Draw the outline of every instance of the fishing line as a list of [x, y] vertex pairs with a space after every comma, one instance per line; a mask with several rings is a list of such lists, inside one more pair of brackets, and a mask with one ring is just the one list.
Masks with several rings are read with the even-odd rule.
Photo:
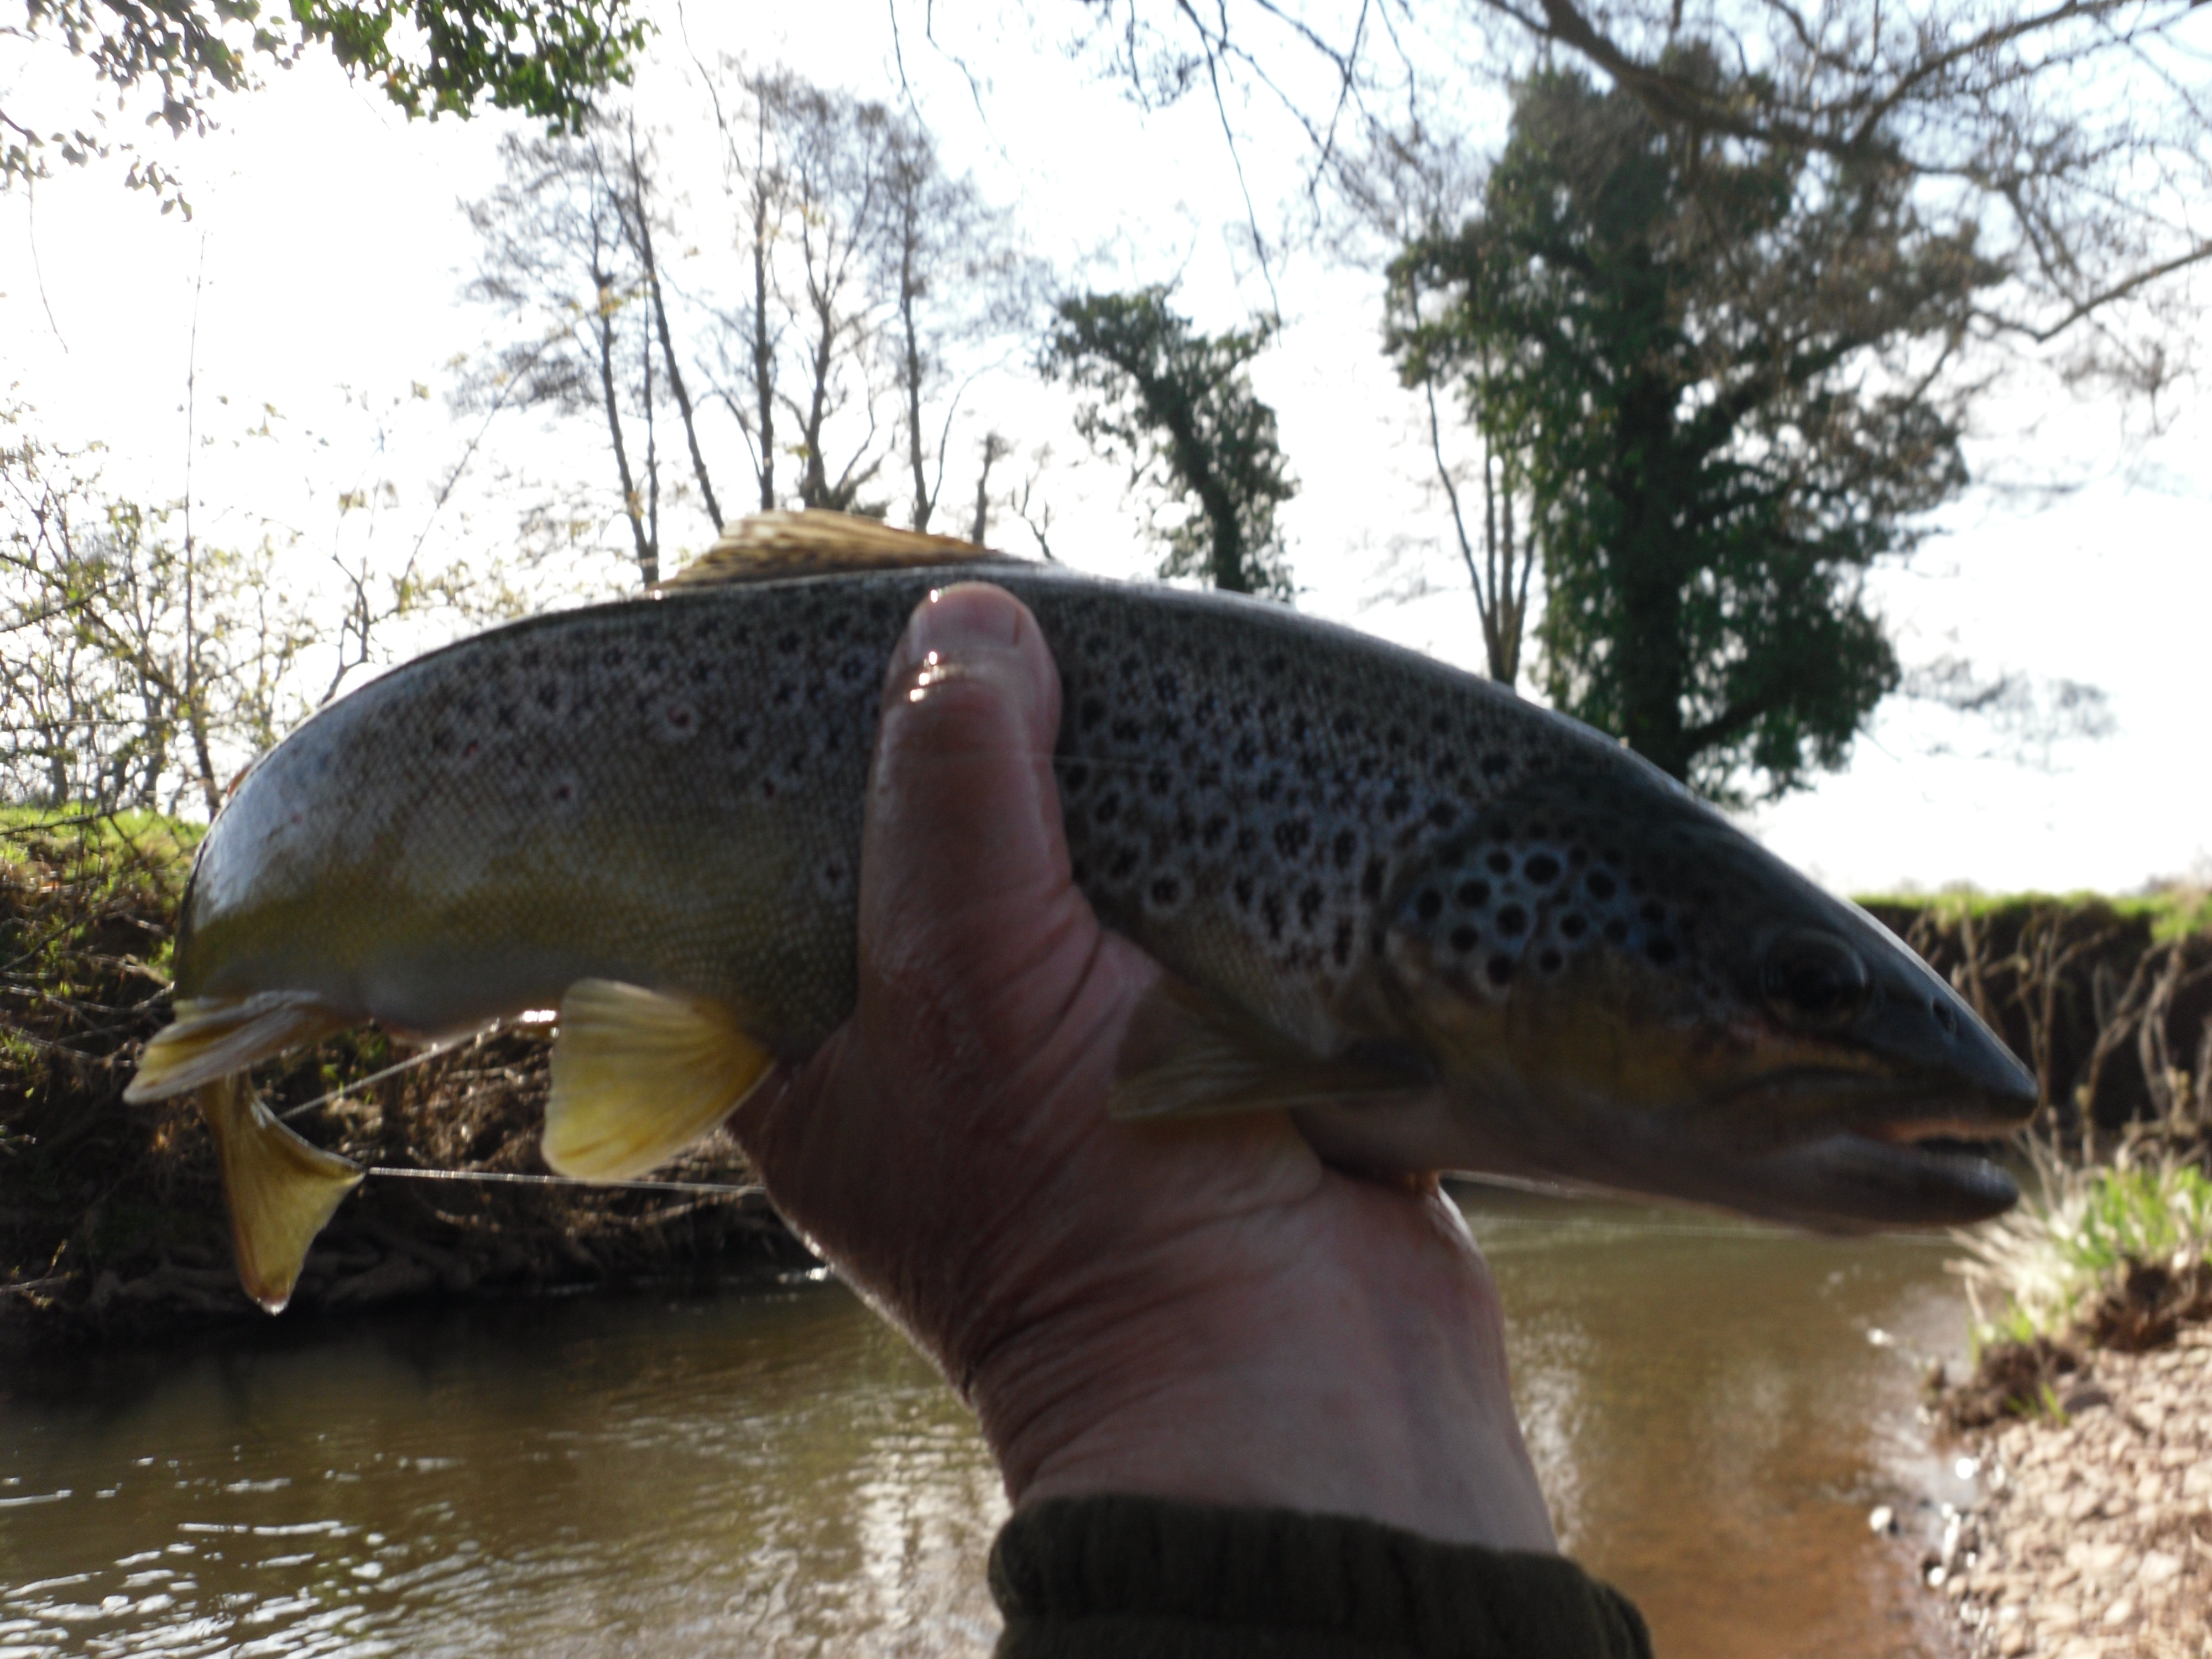
[[438, 1170], [372, 1165], [364, 1170], [366, 1176], [434, 1181], [465, 1182], [548, 1186], [578, 1186], [595, 1188], [680, 1193], [743, 1197], [765, 1192], [760, 1184], [738, 1184], [679, 1181], [629, 1180], [599, 1181], [550, 1174]]
[[279, 1121], [288, 1121], [384, 1079], [420, 1066], [500, 1030], [504, 1022], [495, 1023], [432, 1045], [406, 1059], [369, 1075], [343, 1085], [324, 1095], [276, 1114]]

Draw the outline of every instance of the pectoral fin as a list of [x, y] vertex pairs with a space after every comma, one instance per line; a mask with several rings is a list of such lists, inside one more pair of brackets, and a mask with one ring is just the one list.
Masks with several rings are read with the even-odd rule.
[[240, 1078], [227, 1077], [201, 1087], [196, 1099], [215, 1145], [228, 1199], [236, 1264], [242, 1286], [250, 1297], [273, 1315], [286, 1306], [310, 1245], [342, 1200], [363, 1178], [363, 1170], [348, 1158], [313, 1146], [280, 1122]]
[[635, 1176], [660, 1164], [712, 1128], [774, 1067], [775, 1055], [744, 1031], [728, 1010], [712, 1001], [668, 995], [611, 981], [586, 979], [571, 986], [562, 1001], [551, 1063], [551, 1090], [543, 1139], [544, 1156], [552, 1170], [584, 1179], [616, 1180]]
[[1394, 1056], [1327, 1059], [1316, 1055], [1170, 975], [1163, 974], [1141, 1000], [1121, 1041], [1109, 1106], [1114, 1117], [1132, 1120], [1279, 1109], [1372, 1099], [1403, 1100], [1421, 1093], [1431, 1082], [1425, 1072]]
[[343, 1028], [353, 1021], [310, 992], [265, 992], [242, 998], [179, 999], [173, 1006], [174, 1020], [147, 1043], [135, 1076], [124, 1092], [125, 1102], [136, 1104], [165, 1098], [246, 1070], [264, 1059]]

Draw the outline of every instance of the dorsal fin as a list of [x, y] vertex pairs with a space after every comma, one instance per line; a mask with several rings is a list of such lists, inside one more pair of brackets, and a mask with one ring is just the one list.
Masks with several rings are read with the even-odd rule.
[[753, 514], [727, 527], [709, 551], [659, 585], [664, 587], [732, 583], [859, 570], [915, 568], [976, 562], [1027, 562], [961, 539], [895, 528], [876, 520], [820, 509], [779, 511]]

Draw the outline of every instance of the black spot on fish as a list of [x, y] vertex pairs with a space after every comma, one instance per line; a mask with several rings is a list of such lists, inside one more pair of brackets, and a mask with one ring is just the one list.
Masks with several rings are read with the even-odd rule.
[[1156, 765], [1149, 774], [1147, 780], [1148, 786], [1154, 796], [1165, 796], [1172, 787], [1172, 776], [1166, 768]]
[[1317, 885], [1310, 884], [1301, 891], [1298, 899], [1298, 908], [1301, 927], [1308, 931], [1311, 930], [1325, 903], [1325, 895]]
[[1586, 883], [1588, 890], [1593, 896], [1601, 901], [1610, 900], [1617, 892], [1617, 884], [1613, 878], [1604, 870], [1593, 870], [1587, 875]]
[[1260, 832], [1249, 824], [1238, 824], [1237, 831], [1237, 854], [1239, 858], [1248, 857], [1260, 850]]
[[1072, 861], [1071, 874], [1073, 882], [1078, 887], [1081, 887], [1088, 881], [1089, 871], [1087, 862], [1080, 858]]
[[1106, 716], [1106, 708], [1096, 697], [1087, 697], [1082, 702], [1079, 714], [1079, 720], [1081, 730], [1087, 732], [1096, 727]]
[[1464, 954], [1473, 950], [1479, 940], [1480, 935], [1475, 928], [1462, 925], [1454, 930], [1450, 935], [1450, 944], [1455, 951]]
[[1109, 879], [1116, 881], [1125, 880], [1135, 869], [1140, 855], [1136, 848], [1124, 847], [1117, 850], [1109, 871]]
[[1334, 866], [1340, 871], [1349, 869], [1358, 850], [1358, 837], [1354, 832], [1347, 830], [1339, 833], [1332, 847], [1332, 856]]
[[1458, 817], [1458, 808], [1452, 803], [1446, 801], [1438, 801], [1432, 805], [1426, 815], [1429, 822], [1439, 828], [1448, 828]]
[[1336, 927], [1331, 950], [1332, 960], [1338, 968], [1347, 966], [1351, 956], [1353, 939], [1353, 927], [1350, 919], [1340, 919]]
[[1501, 848], [1488, 854], [1486, 862], [1490, 870], [1497, 875], [1504, 876], [1510, 873], [1514, 863], [1510, 855]]
[[1557, 973], [1564, 963], [1561, 953], [1556, 948], [1548, 948], [1540, 953], [1538, 961], [1539, 969], [1547, 975]]
[[537, 701], [541, 708], [549, 712], [556, 710], [559, 705], [560, 690], [556, 684], [549, 683], [540, 686], [537, 693]]
[[1109, 728], [1110, 738], [1116, 743], [1133, 744], [1141, 738], [1143, 732], [1141, 723], [1134, 718], [1123, 716], [1113, 720]]
[[1467, 908], [1480, 908], [1488, 903], [1492, 892], [1489, 884], [1480, 880], [1472, 880], [1462, 884], [1457, 890], [1456, 896], [1461, 907]]
[[1249, 911], [1254, 896], [1254, 883], [1249, 876], [1238, 876], [1233, 884], [1233, 894], [1240, 909]]
[[1425, 888], [1417, 897], [1415, 907], [1417, 914], [1423, 921], [1433, 921], [1440, 913], [1443, 902], [1441, 895], [1434, 888]]
[[1628, 927], [1625, 921], [1616, 917], [1607, 921], [1603, 929], [1605, 938], [1609, 942], [1618, 945], [1625, 942], [1628, 934]]
[[1645, 954], [1654, 964], [1663, 967], [1672, 963], [1677, 957], [1677, 949], [1671, 940], [1663, 936], [1656, 936], [1649, 940], [1645, 947]]
[[1201, 829], [1201, 842], [1209, 850], [1217, 848], [1227, 832], [1229, 822], [1224, 815], [1217, 814], [1207, 818]]
[[1249, 768], [1255, 763], [1259, 753], [1256, 744], [1249, 736], [1240, 739], [1232, 751], [1231, 760], [1240, 768]]
[[1081, 792], [1088, 783], [1090, 776], [1090, 768], [1085, 764], [1078, 763], [1068, 767], [1064, 775], [1062, 786], [1064, 793], [1073, 793]]
[[1588, 922], [1579, 912], [1569, 912], [1561, 917], [1558, 924], [1559, 931], [1562, 936], [1571, 940], [1581, 939], [1588, 929]]
[[1639, 908], [1640, 918], [1646, 923], [1656, 927], [1664, 921], [1665, 915], [1663, 908], [1655, 901], [1648, 901]]
[[1410, 796], [1401, 788], [1394, 790], [1386, 797], [1382, 805], [1386, 819], [1395, 820], [1403, 816], [1409, 809], [1412, 805]]
[[1152, 884], [1150, 895], [1154, 905], [1164, 907], [1173, 906], [1180, 898], [1180, 882], [1171, 876], [1157, 878]]
[[1520, 905], [1507, 905], [1500, 909], [1495, 918], [1495, 926], [1503, 933], [1510, 937], [1521, 933], [1528, 924], [1527, 912]]
[[1510, 957], [1498, 953], [1490, 957], [1486, 969], [1486, 975], [1492, 984], [1501, 986], [1507, 984], [1512, 976], [1513, 963]]
[[1371, 901], [1380, 897], [1386, 872], [1384, 860], [1379, 857], [1370, 858], [1363, 873], [1360, 890], [1363, 896]]
[[1271, 940], [1278, 941], [1281, 939], [1285, 915], [1284, 902], [1279, 893], [1270, 891], [1263, 896], [1261, 908]]
[[1273, 841], [1279, 854], [1285, 860], [1294, 859], [1305, 849], [1310, 839], [1310, 827], [1304, 819], [1291, 819], [1278, 823], [1273, 832]]
[[1389, 747], [1394, 750], [1401, 749], [1405, 746], [1407, 739], [1403, 729], [1394, 725], [1386, 732], [1386, 742]]
[[1579, 845], [1571, 848], [1569, 854], [1569, 862], [1571, 867], [1577, 870], [1581, 869], [1586, 866], [1589, 860], [1588, 849]]
[[1510, 757], [1503, 754], [1493, 753], [1485, 757], [1481, 769], [1486, 778], [1494, 779], [1510, 770], [1512, 763]]
[[1540, 885], [1549, 885], [1558, 878], [1561, 872], [1561, 867], [1558, 859], [1548, 854], [1538, 854], [1528, 859], [1523, 865], [1523, 872], [1528, 879]]
[[1102, 823], [1110, 823], [1118, 816], [1120, 803], [1118, 792], [1109, 791], [1094, 807], [1093, 811], [1096, 820]]

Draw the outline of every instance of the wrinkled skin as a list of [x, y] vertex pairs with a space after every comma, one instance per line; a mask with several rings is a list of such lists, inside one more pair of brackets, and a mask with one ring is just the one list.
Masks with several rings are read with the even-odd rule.
[[1556, 1546], [1508, 1394], [1500, 1310], [1491, 1277], [1457, 1212], [1431, 1182], [1384, 1184], [1329, 1170], [1279, 1115], [1136, 1127], [1109, 1118], [1106, 1098], [1120, 1032], [1158, 969], [1133, 945], [1103, 928], [1071, 878], [1050, 756], [1059, 720], [1059, 680], [1034, 618], [1000, 589], [957, 586], [921, 606], [891, 667], [866, 810], [857, 1012], [786, 1085], [758, 1093], [732, 1123], [780, 1207], [844, 1276], [928, 1352], [974, 1407], [1015, 1503], [1109, 1492], [1361, 1516], [1449, 1540], [1546, 1551]]

